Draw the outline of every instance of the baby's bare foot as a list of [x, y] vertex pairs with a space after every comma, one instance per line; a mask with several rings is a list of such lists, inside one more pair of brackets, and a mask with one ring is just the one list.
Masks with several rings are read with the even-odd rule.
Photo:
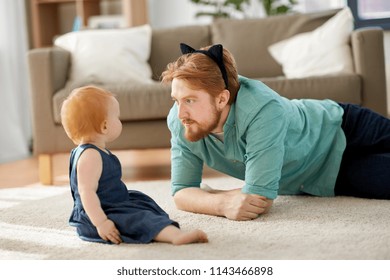
[[200, 230], [193, 230], [195, 231], [187, 232], [183, 232], [175, 238], [172, 242], [172, 244], [176, 245], [180, 245], [192, 243], [204, 243], [208, 242], [207, 234]]

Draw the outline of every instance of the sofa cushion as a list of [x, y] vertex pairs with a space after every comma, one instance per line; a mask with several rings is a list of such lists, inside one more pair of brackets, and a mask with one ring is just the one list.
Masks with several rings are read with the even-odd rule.
[[314, 30], [310, 32], [301, 33], [272, 45], [268, 48], [271, 54], [282, 67], [284, 73], [287, 78], [299, 78], [337, 73], [353, 73], [353, 62], [350, 44], [351, 33], [353, 30], [353, 16], [349, 8], [346, 7], [322, 25]]
[[[170, 86], [163, 85], [158, 82], [152, 82], [148, 84], [136, 83], [103, 85], [95, 84], [97, 86], [103, 87], [116, 95], [116, 97], [120, 105], [120, 117], [121, 121], [151, 120], [166, 119], [169, 111], [173, 104], [170, 94]], [[57, 124], [61, 124], [60, 113], [62, 103], [74, 88], [79, 86], [75, 84], [71, 85], [70, 84], [57, 92], [53, 97], [53, 112], [55, 121]]]
[[340, 74], [336, 75], [330, 75], [296, 79], [288, 79], [284, 77], [268, 78], [258, 78], [278, 93], [283, 96], [290, 99], [300, 99], [304, 98], [317, 99], [330, 99], [339, 102], [347, 102], [361, 105], [362, 101], [361, 96], [361, 79], [359, 75], [353, 74]]
[[337, 11], [329, 11], [331, 12], [307, 14], [298, 14], [275, 16], [259, 19], [219, 19], [212, 23], [211, 28], [211, 35], [213, 44], [219, 43], [231, 51], [236, 60], [239, 73], [250, 78], [261, 77], [273, 77], [283, 75], [282, 68], [272, 57], [268, 51], [269, 46], [281, 40], [289, 38], [296, 34], [313, 30], [321, 25], [334, 15]]
[[153, 73], [153, 79], [159, 80], [161, 74], [166, 68], [167, 64], [177, 59], [181, 54], [179, 44], [183, 42], [188, 44], [196, 48], [211, 45], [210, 34], [210, 30], [209, 26], [197, 25], [195, 26], [185, 26], [161, 29], [154, 29], [152, 33], [152, 38], [151, 53], [149, 62]]
[[55, 40], [54, 44], [69, 51], [71, 54], [70, 82], [96, 83], [111, 84], [109, 83], [144, 82], [151, 81], [152, 73], [148, 62], [150, 55], [152, 28], [148, 25], [144, 25], [130, 28], [118, 29], [108, 29], [84, 30], [77, 32], [70, 32], [60, 36]]

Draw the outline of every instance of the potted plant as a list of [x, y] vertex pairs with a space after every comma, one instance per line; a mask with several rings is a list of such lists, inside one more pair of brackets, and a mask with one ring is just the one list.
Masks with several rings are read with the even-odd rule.
[[291, 12], [293, 6], [297, 4], [297, 0], [288, 0], [288, 1], [287, 5], [282, 3], [284, 1], [276, 0], [261, 0], [264, 10], [267, 15], [268, 16], [281, 14], [285, 14]]
[[244, 15], [244, 11], [243, 6], [246, 4], [250, 5], [249, 4], [249, 0], [191, 0], [193, 3], [201, 5], [210, 6], [214, 7], [214, 11], [203, 11], [196, 13], [196, 17], [205, 16], [210, 16], [214, 18], [231, 18], [232, 16], [231, 11], [234, 10]]
[[[214, 18], [232, 18], [233, 16], [232, 10], [236, 15], [237, 12], [245, 17], [245, 7], [250, 6], [250, 0], [190, 0], [192, 3], [206, 6], [210, 6], [214, 7], [214, 11], [201, 11], [196, 13], [196, 17], [205, 16], [210, 16]], [[297, 0], [288, 0], [288, 3], [284, 3], [287, 1], [275, 0], [258, 0], [261, 2], [265, 12], [267, 16], [275, 15], [280, 14], [284, 14], [290, 12], [295, 4], [297, 4]]]

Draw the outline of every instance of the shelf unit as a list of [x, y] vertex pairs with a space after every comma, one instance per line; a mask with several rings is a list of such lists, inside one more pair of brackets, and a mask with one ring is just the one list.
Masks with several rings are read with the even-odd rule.
[[[32, 30], [33, 44], [33, 48], [37, 48], [51, 46], [53, 42], [52, 41], [55, 36], [60, 34], [59, 27], [59, 5], [66, 3], [75, 3], [76, 11], [76, 15], [80, 18], [82, 26], [84, 27], [88, 25], [88, 17], [96, 15], [100, 15], [100, 0], [31, 0], [31, 10]], [[147, 0], [122, 0], [123, 13], [128, 27], [132, 26], [136, 26], [148, 23]]]
[[88, 18], [91, 16], [100, 14], [100, 0], [31, 0], [31, 11], [33, 46], [35, 48], [48, 46], [52, 45], [53, 37], [59, 34], [59, 5], [66, 3], [75, 3], [76, 10], [76, 14], [80, 19], [83, 26], [87, 25]]

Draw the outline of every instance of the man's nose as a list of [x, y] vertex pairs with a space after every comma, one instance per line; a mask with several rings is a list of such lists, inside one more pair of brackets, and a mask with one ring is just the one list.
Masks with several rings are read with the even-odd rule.
[[187, 117], [187, 113], [185, 109], [185, 106], [184, 106], [180, 104], [178, 104], [178, 117], [179, 119], [183, 119], [183, 118]]

